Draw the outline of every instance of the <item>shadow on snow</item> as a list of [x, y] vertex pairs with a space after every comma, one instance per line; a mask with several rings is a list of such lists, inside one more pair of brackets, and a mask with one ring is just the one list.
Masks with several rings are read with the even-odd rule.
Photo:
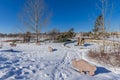
[[8, 50], [1, 50], [0, 52], [8, 52], [19, 53], [23, 51], [12, 50], [14, 49], [10, 49]]
[[97, 70], [95, 71], [95, 75], [103, 73], [108, 73], [112, 71], [105, 69], [107, 68], [101, 67], [97, 67]]

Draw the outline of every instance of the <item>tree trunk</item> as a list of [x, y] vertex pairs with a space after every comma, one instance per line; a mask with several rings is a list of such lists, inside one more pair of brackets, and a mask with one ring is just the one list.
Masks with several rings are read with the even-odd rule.
[[38, 32], [38, 25], [37, 20], [35, 24], [36, 30], [36, 44], [38, 41], [38, 35], [39, 37]]
[[36, 32], [36, 38], [37, 38], [36, 42], [38, 42], [38, 38], [39, 34], [38, 33], [38, 29]]

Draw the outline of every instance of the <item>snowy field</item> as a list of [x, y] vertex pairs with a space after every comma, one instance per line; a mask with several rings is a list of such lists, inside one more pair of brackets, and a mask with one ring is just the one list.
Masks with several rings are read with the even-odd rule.
[[[81, 46], [73, 46], [77, 44], [76, 43], [72, 43], [66, 44], [66, 46], [63, 45], [63, 43], [41, 43], [41, 45], [37, 45], [34, 43], [28, 43], [30, 44], [24, 43], [18, 43], [16, 47], [12, 47], [9, 45], [10, 44], [5, 42], [4, 41], [3, 46], [0, 50], [0, 80], [120, 80], [120, 73], [119, 71], [115, 72], [114, 70], [94, 62], [95, 61], [89, 60], [86, 56], [86, 55], [89, 49], [92, 49], [96, 47], [98, 45], [96, 44]], [[97, 69], [94, 76], [91, 76], [80, 73], [79, 72], [75, 70], [71, 64], [71, 60], [76, 58], [78, 59], [82, 59], [81, 58], [86, 60], [90, 62], [89, 63], [93, 64], [97, 66]], [[50, 46], [55, 49], [54, 50], [53, 52], [49, 52], [48, 49], [49, 45]]]

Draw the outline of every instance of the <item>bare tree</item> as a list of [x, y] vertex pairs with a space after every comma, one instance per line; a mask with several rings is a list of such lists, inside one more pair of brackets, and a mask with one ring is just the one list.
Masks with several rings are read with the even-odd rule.
[[98, 4], [97, 6], [100, 11], [101, 11], [102, 19], [103, 17], [102, 24], [102, 32], [106, 31], [105, 30], [105, 17], [107, 10], [108, 5], [108, 1], [106, 0], [100, 0], [99, 6]]
[[[99, 0], [99, 4], [97, 4], [97, 8], [99, 9], [101, 17], [101, 29], [102, 37], [105, 37], [105, 33], [109, 30], [107, 29], [110, 28], [110, 22], [112, 15], [113, 7], [113, 3], [112, 3], [108, 0]], [[106, 18], [107, 17], [109, 18]]]
[[60, 33], [61, 32], [57, 29], [55, 28], [53, 29], [48, 33], [52, 40], [55, 40]]
[[20, 14], [20, 19], [22, 22], [25, 27], [26, 25], [26, 29], [29, 29], [29, 31], [32, 31], [36, 33], [36, 42], [38, 42], [39, 36], [39, 32], [43, 26], [43, 25], [47, 23], [48, 20], [50, 15], [49, 16], [47, 8], [44, 1], [45, 0], [26, 0], [26, 2], [23, 9], [24, 10], [22, 14], [21, 16]]

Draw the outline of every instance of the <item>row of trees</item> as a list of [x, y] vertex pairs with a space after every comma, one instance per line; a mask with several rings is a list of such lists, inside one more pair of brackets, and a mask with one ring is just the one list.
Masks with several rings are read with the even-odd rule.
[[25, 35], [22, 33], [13, 34], [9, 33], [11, 34], [6, 34], [0, 33], [0, 37], [21, 37]]
[[[40, 37], [38, 37], [41, 30], [44, 25], [46, 24], [50, 17], [50, 13], [48, 9], [47, 8], [46, 4], [45, 4], [44, 0], [26, 0], [26, 1], [22, 14], [20, 15], [20, 19], [22, 23], [26, 28], [28, 30], [31, 32], [37, 33], [36, 34], [36, 41], [37, 43], [39, 39], [38, 38]], [[100, 6], [97, 7], [100, 9], [101, 13], [97, 18], [95, 22], [94, 28], [93, 30], [94, 34], [94, 38], [99, 39], [99, 37], [103, 36], [106, 30], [105, 29], [105, 17], [107, 12], [108, 2], [107, 0], [100, 0], [100, 4], [101, 2]], [[58, 31], [54, 29], [54, 30], [49, 33], [50, 37], [51, 35], [54, 40], [56, 37], [55, 33], [56, 34], [59, 34], [59, 31]], [[60, 35], [61, 37], [65, 37], [67, 35], [68, 37], [68, 38], [72, 36], [70, 35], [65, 34], [65, 32], [62, 36]], [[71, 30], [72, 31], [67, 31], [70, 32], [69, 34], [73, 31]]]

